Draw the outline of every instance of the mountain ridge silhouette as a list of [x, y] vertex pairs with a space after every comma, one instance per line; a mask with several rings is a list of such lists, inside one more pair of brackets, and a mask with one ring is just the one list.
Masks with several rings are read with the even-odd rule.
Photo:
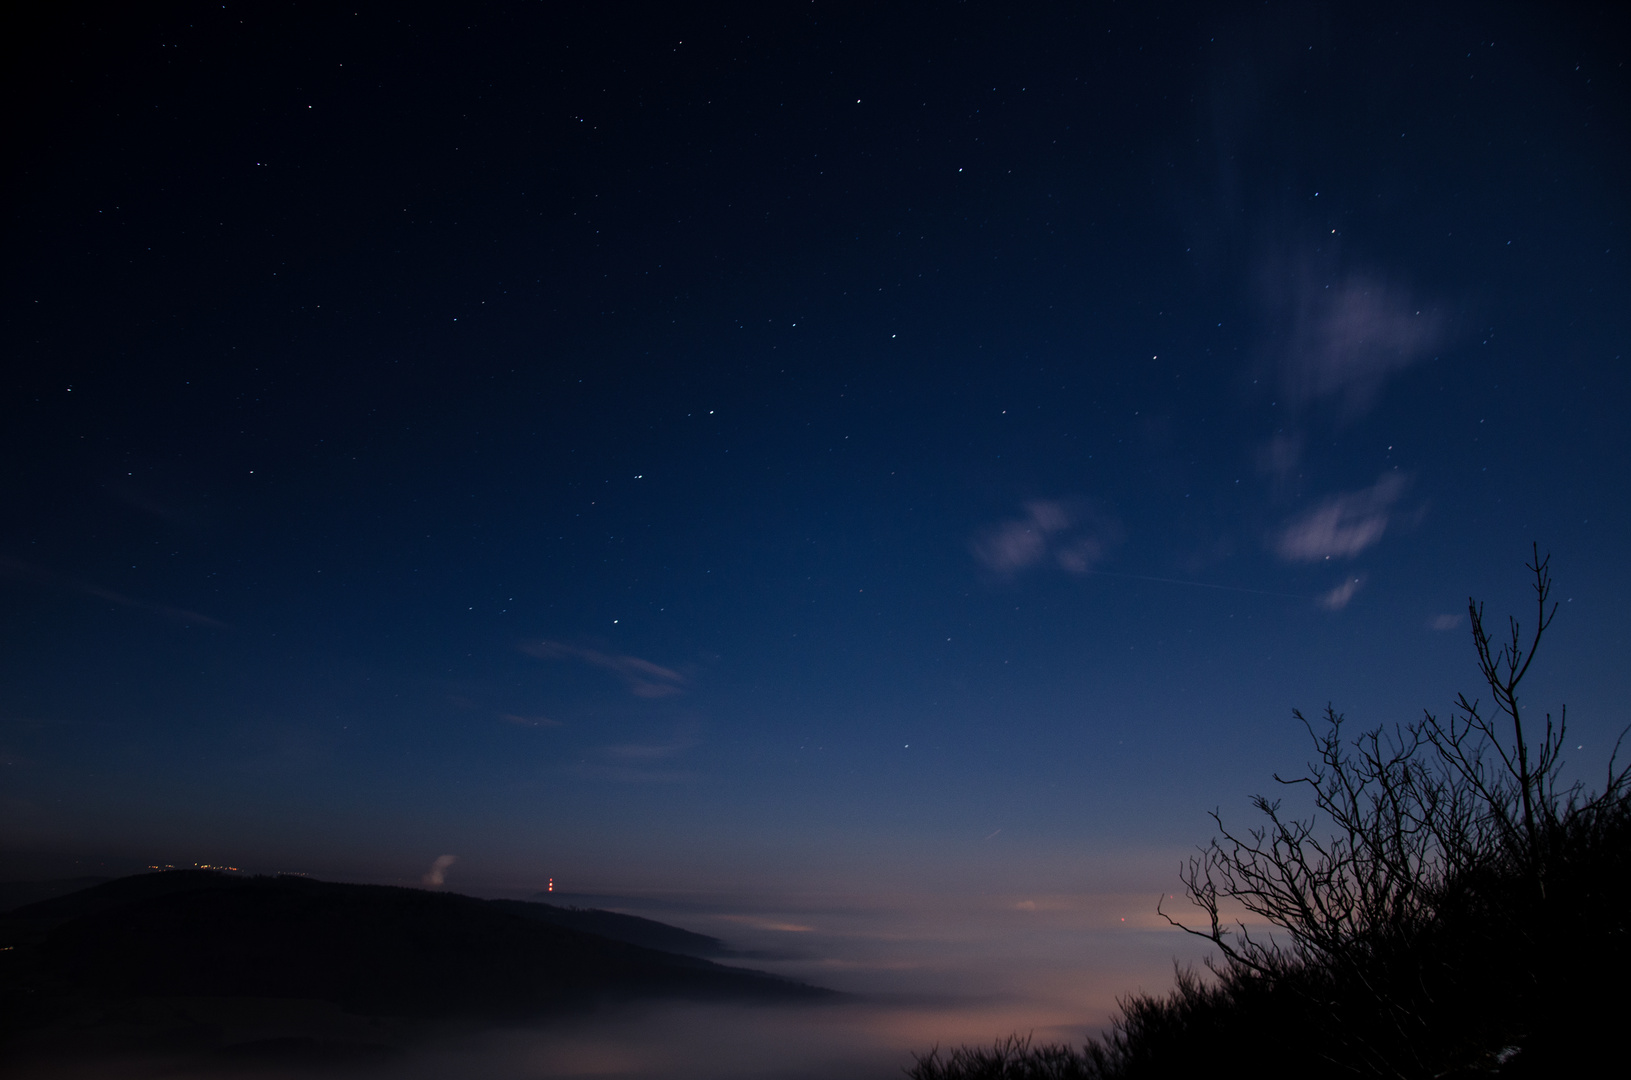
[[[633, 916], [392, 886], [345, 884], [292, 876], [240, 877], [211, 871], [175, 870], [118, 879], [0, 913], [0, 985], [5, 1030], [40, 1030], [113, 1002], [165, 999], [290, 999], [331, 1003], [350, 1015], [516, 1021], [618, 1001], [673, 997], [763, 1002], [808, 1001], [840, 996], [832, 991], [610, 936], [620, 931], [647, 940], [663, 939], [696, 949], [724, 949], [718, 940]], [[595, 934], [571, 923], [612, 931]]]

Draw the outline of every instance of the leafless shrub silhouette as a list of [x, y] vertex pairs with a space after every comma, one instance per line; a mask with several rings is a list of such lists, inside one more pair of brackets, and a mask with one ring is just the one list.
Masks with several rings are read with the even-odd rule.
[[[1180, 871], [1189, 899], [1205, 920], [1197, 928], [1158, 908], [1171, 924], [1217, 947], [1206, 978], [1181, 970], [1169, 995], [1125, 998], [1109, 1035], [1079, 1051], [1010, 1043], [919, 1060], [916, 1080], [986, 1077], [1131, 1077], [1183, 1075], [1228, 1060], [1258, 1076], [1434, 1077], [1499, 1071], [1504, 1075], [1568, 1074], [1608, 1048], [1629, 997], [1616, 973], [1631, 956], [1631, 925], [1623, 906], [1631, 884], [1631, 768], [1610, 757], [1604, 787], [1594, 794], [1561, 779], [1566, 714], [1535, 724], [1520, 705], [1520, 686], [1556, 613], [1549, 564], [1536, 550], [1530, 564], [1537, 616], [1527, 637], [1516, 617], [1499, 643], [1486, 629], [1483, 604], [1469, 599], [1473, 643], [1492, 705], [1461, 694], [1445, 718], [1429, 712], [1413, 723], [1347, 737], [1342, 716], [1329, 706], [1318, 726], [1298, 713], [1316, 753], [1305, 775], [1275, 781], [1311, 796], [1312, 816], [1291, 815], [1279, 799], [1252, 798], [1263, 824], [1241, 832], [1213, 813], [1218, 834]], [[1607, 978], [1618, 988], [1586, 996], [1579, 991]], [[1055, 1072], [1027, 1072], [1029, 1057], [1051, 1062]]]
[[1012, 1035], [996, 1041], [990, 1048], [959, 1047], [949, 1051], [943, 1059], [937, 1046], [924, 1055], [915, 1055], [916, 1063], [909, 1073], [915, 1080], [1095, 1080], [1108, 1074], [1101, 1070], [1105, 1051], [1091, 1044], [1084, 1053], [1060, 1044], [1033, 1044], [1029, 1036]]

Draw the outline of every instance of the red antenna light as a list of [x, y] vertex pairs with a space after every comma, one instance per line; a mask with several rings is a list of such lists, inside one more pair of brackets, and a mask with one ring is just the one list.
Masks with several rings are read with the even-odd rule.
[[553, 892], [553, 878], [551, 877], [548, 881], [548, 885], [547, 892]]

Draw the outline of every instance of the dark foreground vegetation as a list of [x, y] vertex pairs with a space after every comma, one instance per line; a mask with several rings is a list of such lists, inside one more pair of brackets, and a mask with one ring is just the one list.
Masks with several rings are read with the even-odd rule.
[[694, 951], [719, 951], [719, 941], [641, 918], [514, 901], [492, 901], [415, 889], [331, 883], [296, 877], [238, 877], [207, 871], [172, 871], [119, 879], [0, 914], [0, 979], [0, 1035], [11, 1047], [48, 1048], [89, 1038], [127, 1045], [157, 1038], [181, 1046], [220, 1046], [231, 1041], [229, 1028], [309, 1032], [314, 1026], [355, 1035], [358, 1018], [391, 1018], [398, 1033], [424, 1021], [506, 1021], [532, 1019], [616, 1001], [676, 997], [747, 1001], [812, 1001], [830, 992], [776, 977], [616, 939], [661, 940]]
[[[1056, 1080], [1233, 1075], [1307, 1077], [1593, 1076], [1624, 1070], [1631, 916], [1631, 792], [1627, 770], [1610, 763], [1604, 787], [1595, 793], [1559, 781], [1565, 717], [1538, 722], [1520, 709], [1518, 690], [1555, 611], [1547, 562], [1536, 555], [1532, 571], [1538, 618], [1526, 639], [1516, 619], [1499, 642], [1487, 634], [1481, 605], [1469, 603], [1474, 644], [1489, 700], [1459, 698], [1452, 714], [1349, 738], [1341, 716], [1328, 708], [1321, 726], [1307, 725], [1318, 756], [1305, 776], [1279, 782], [1313, 799], [1312, 818], [1284, 814], [1280, 800], [1254, 798], [1261, 825], [1241, 833], [1214, 816], [1220, 834], [1185, 868], [1182, 881], [1204, 924], [1171, 922], [1210, 940], [1218, 951], [1205, 976], [1182, 970], [1168, 995], [1126, 997], [1108, 1035], [1079, 1049], [1011, 1037], [992, 1046], [930, 1052], [910, 1071], [915, 1080]], [[1271, 932], [1254, 931], [1225, 913], [1243, 909]]]

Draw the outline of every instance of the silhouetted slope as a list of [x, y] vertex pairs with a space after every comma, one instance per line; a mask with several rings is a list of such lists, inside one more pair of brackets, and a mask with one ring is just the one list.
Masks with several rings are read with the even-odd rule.
[[10, 881], [0, 882], [0, 914], [9, 911], [50, 898], [85, 889], [109, 880], [101, 875], [81, 877], [33, 881]]
[[13, 1004], [96, 998], [165, 997], [249, 997], [314, 999], [334, 1002], [355, 1013], [421, 1016], [518, 1016], [618, 999], [659, 995], [749, 999], [805, 999], [829, 992], [759, 973], [649, 949], [519, 914], [513, 904], [406, 888], [339, 884], [300, 878], [239, 878], [198, 871], [176, 871], [122, 879], [0, 915], [0, 944], [16, 947], [0, 955], [0, 984]]
[[518, 915], [648, 948], [697, 957], [720, 957], [732, 955], [731, 950], [718, 938], [686, 930], [650, 919], [598, 909], [563, 907], [540, 902], [503, 900], [488, 902], [495, 906]]

